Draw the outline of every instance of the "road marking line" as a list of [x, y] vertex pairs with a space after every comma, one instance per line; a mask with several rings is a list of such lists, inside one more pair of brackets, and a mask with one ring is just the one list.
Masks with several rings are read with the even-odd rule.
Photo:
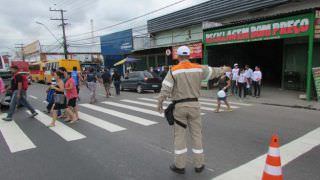
[[[146, 101], [154, 102], [158, 102], [158, 101], [154, 99], [144, 98], [138, 98], [138, 99]], [[205, 107], [201, 106], [200, 109], [202, 110], [211, 111], [215, 111], [215, 109], [213, 108]], [[172, 102], [168, 101], [164, 101], [164, 104], [169, 104]], [[221, 109], [219, 110], [222, 112], [225, 110]]]
[[[28, 137], [14, 121], [8, 122], [7, 122], [0, 120], [0, 130], [3, 136], [3, 137], [7, 144], [11, 153], [14, 153], [30, 149], [36, 148], [36, 146], [34, 144]], [[1, 119], [7, 116], [4, 114], [3, 113], [0, 117]]]
[[[129, 103], [141, 105], [150, 107], [157, 108], [157, 105], [156, 104], [146, 103], [137, 101], [127, 100], [129, 99], [120, 100], [123, 102], [128, 102]], [[164, 109], [168, 108], [166, 107], [168, 106], [163, 106]], [[205, 113], [201, 113], [201, 115], [205, 115]], [[162, 117], [164, 117], [163, 115]]]
[[31, 98], [37, 100], [39, 98], [31, 95], [30, 95], [28, 96]]
[[44, 104], [50, 104], [46, 101], [43, 101]]
[[154, 111], [145, 109], [144, 108], [140, 108], [132, 106], [130, 106], [118, 103], [110, 102], [103, 102], [101, 103], [109, 105], [123, 108], [135, 111], [141, 112], [147, 114], [149, 114], [155, 116], [164, 117], [164, 115], [159, 113], [159, 112]]
[[[69, 142], [69, 141], [73, 141], [83, 139], [87, 137], [64, 124], [58, 121], [56, 121], [56, 126], [51, 128], [48, 128], [51, 130], [61, 137], [65, 140]], [[34, 118], [36, 119], [44, 125], [46, 126], [50, 124], [52, 120], [52, 118], [38, 110], [36, 110], [39, 115]], [[27, 113], [30, 114], [30, 112]]]
[[[244, 106], [252, 106], [252, 104], [243, 103], [233, 102], [229, 102], [230, 104]], [[217, 101], [218, 100], [203, 98], [199, 98], [200, 101], [212, 102], [216, 103]]]
[[146, 119], [131, 115], [120, 112], [117, 111], [104, 108], [95, 105], [87, 104], [81, 104], [80, 106], [93, 110], [98, 111], [103, 113], [108, 114], [112, 116], [118, 117], [122, 119], [136, 123], [144, 126], [148, 126], [156, 124], [158, 124], [157, 122], [151, 121]]
[[[201, 102], [202, 101], [198, 102], [202, 105], [207, 105], [216, 107], [219, 105], [215, 104], [218, 102], [213, 103]], [[239, 107], [237, 106], [229, 106], [233, 109], [239, 109]], [[221, 103], [221, 107], [227, 108], [227, 106], [226, 105], [222, 105]]]
[[127, 129], [120, 126], [110, 123], [101, 119], [97, 118], [93, 116], [88, 115], [81, 112], [79, 112], [79, 117], [80, 119], [103, 129], [110, 132], [116, 132], [125, 130]]
[[[285, 145], [280, 148], [282, 164], [284, 166], [296, 159], [300, 156], [310, 151], [314, 148], [320, 145], [320, 127], [303, 136]], [[265, 154], [251, 161], [236, 168], [217, 177], [213, 180], [226, 180], [224, 179], [232, 180], [236, 180], [240, 179], [251, 180], [261, 179], [264, 167], [267, 154]]]

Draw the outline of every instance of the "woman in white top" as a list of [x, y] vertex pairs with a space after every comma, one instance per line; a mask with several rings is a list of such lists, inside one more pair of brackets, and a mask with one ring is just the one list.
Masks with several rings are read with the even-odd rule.
[[252, 82], [254, 89], [254, 93], [253, 97], [259, 98], [260, 97], [261, 89], [262, 74], [260, 70], [260, 67], [256, 66], [255, 69], [254, 73], [253, 71], [252, 80], [254, 82]]
[[238, 93], [240, 98], [245, 98], [246, 96], [246, 91], [245, 93], [246, 86], [248, 81], [246, 75], [245, 70], [241, 68], [238, 75], [236, 82], [238, 89]]

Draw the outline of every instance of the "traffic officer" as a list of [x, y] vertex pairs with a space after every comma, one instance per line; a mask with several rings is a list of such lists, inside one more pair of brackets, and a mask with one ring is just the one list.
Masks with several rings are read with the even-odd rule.
[[[195, 172], [200, 173], [205, 169], [204, 160], [204, 152], [202, 142], [202, 125], [201, 120], [200, 105], [197, 98], [200, 97], [201, 81], [215, 79], [231, 69], [226, 67], [220, 68], [214, 68], [189, 62], [190, 50], [186, 45], [178, 48], [177, 52], [178, 56], [179, 64], [171, 68], [163, 81], [162, 88], [158, 100], [158, 105], [157, 110], [161, 113], [163, 113], [163, 102], [169, 97], [171, 97], [173, 102], [180, 102], [175, 105], [174, 116], [177, 123], [174, 124], [174, 145], [175, 163], [170, 166], [170, 168], [174, 173], [184, 174], [185, 172], [187, 148], [186, 141], [186, 129], [188, 128], [191, 135], [192, 144], [193, 160], [195, 167]], [[186, 125], [188, 126], [182, 126], [181, 124]]]

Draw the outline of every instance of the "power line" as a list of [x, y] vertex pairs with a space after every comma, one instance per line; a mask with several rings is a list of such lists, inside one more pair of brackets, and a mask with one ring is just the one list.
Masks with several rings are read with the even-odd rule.
[[[186, 1], [188, 0], [182, 0], [178, 1], [174, 3], [168, 5], [158, 9], [147, 13], [130, 19], [117, 23], [113, 25], [107, 26], [96, 30], [93, 32], [96, 32], [112, 28], [120, 25], [123, 24], [136, 20], [141, 18], [152, 14], [163, 10], [165, 9], [181, 3]], [[70, 36], [68, 37], [75, 37], [84, 35], [92, 33], [90, 32], [85, 32], [87, 33], [83, 33]]]

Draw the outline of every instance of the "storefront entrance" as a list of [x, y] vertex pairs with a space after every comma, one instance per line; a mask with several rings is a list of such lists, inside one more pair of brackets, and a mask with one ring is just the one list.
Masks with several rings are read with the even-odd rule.
[[224, 65], [233, 66], [233, 64], [238, 63], [241, 68], [244, 68], [245, 65], [249, 65], [254, 71], [254, 66], [260, 66], [263, 74], [263, 81], [264, 85], [276, 87], [281, 87], [282, 76], [283, 60], [283, 40], [271, 40], [269, 41], [264, 41], [245, 43], [241, 43], [224, 45], [220, 45], [208, 47], [208, 64], [212, 66], [219, 66]]

